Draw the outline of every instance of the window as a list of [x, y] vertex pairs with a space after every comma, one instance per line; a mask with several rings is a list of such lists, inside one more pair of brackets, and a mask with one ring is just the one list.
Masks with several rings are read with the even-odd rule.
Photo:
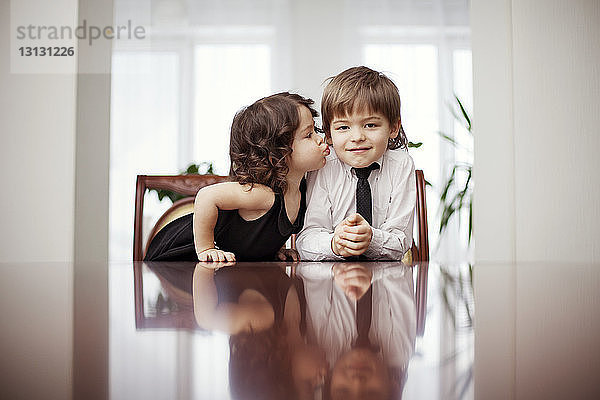
[[[440, 186], [449, 171], [449, 166], [456, 161], [472, 162], [472, 143], [469, 133], [453, 118], [451, 110], [455, 108], [454, 93], [458, 95], [469, 110], [472, 100], [470, 52], [465, 32], [451, 32], [446, 36], [440, 35], [440, 31], [421, 29], [418, 36], [411, 35], [409, 30], [386, 30], [382, 27], [364, 28], [363, 63], [371, 68], [386, 73], [396, 84], [400, 92], [402, 123], [409, 141], [424, 143], [420, 149], [410, 149], [416, 168], [424, 170], [425, 177], [433, 186], [427, 193], [430, 251], [432, 257], [440, 260], [465, 259], [471, 249], [465, 247], [469, 215], [464, 214], [458, 232], [458, 224], [452, 224], [438, 247], [439, 196]], [[456, 150], [441, 139], [439, 132], [454, 138], [459, 144]], [[467, 175], [459, 177], [463, 182]]]
[[220, 45], [205, 44], [194, 47], [194, 106], [193, 113], [194, 127], [193, 131], [194, 155], [193, 159], [213, 163], [216, 174], [226, 175], [229, 171], [229, 132], [233, 116], [238, 110], [271, 93], [270, 47], [266, 45], [228, 45]]
[[[110, 182], [110, 221], [109, 260], [130, 260], [132, 255], [133, 229], [135, 185], [136, 175], [140, 173], [175, 173], [178, 167], [177, 152], [177, 137], [179, 130], [179, 58], [176, 53], [168, 52], [147, 53], [143, 52], [115, 52], [112, 59], [111, 127]], [[156, 196], [148, 196], [147, 209], [159, 212], [161, 207]]]
[[[175, 40], [166, 33], [164, 40], [153, 39], [153, 51], [130, 49], [118, 49], [113, 53], [111, 107], [111, 147], [109, 260], [130, 260], [132, 254], [135, 184], [137, 174], [176, 174], [192, 163], [211, 162], [217, 174], [228, 174], [229, 166], [228, 150], [230, 125], [235, 112], [259, 98], [271, 94], [271, 56], [270, 31], [260, 28], [255, 32], [251, 27], [237, 30], [227, 29], [228, 43], [214, 43], [215, 30], [189, 34], [186, 40]], [[146, 194], [144, 210], [143, 232], [144, 242], [153, 224], [170, 205], [168, 201], [159, 202], [156, 192]]]

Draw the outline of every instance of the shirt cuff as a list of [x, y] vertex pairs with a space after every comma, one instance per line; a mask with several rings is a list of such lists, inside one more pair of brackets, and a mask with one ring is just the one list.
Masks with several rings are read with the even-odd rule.
[[312, 262], [308, 261], [299, 265], [296, 272], [299, 276], [307, 278], [318, 279], [329, 279], [332, 275], [331, 270], [335, 262]]
[[322, 233], [316, 233], [302, 237], [300, 241], [297, 242], [297, 248], [303, 261], [342, 260], [345, 259], [344, 258], [335, 254], [331, 247], [331, 240], [333, 237], [333, 233], [320, 232]]
[[329, 237], [328, 246], [327, 248], [328, 250], [325, 255], [327, 258], [328, 259], [341, 260], [345, 260], [345, 258], [334, 253], [332, 247], [332, 243], [333, 235], [332, 233]]
[[364, 254], [366, 257], [374, 259], [380, 258], [383, 253], [383, 233], [381, 229], [371, 227], [372, 231], [372, 236], [371, 241], [367, 249]]

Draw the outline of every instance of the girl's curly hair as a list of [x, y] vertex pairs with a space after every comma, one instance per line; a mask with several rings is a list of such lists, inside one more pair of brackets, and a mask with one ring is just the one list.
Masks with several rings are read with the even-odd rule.
[[292, 145], [295, 132], [300, 124], [299, 107], [304, 106], [309, 109], [314, 119], [319, 114], [311, 106], [315, 103], [311, 99], [287, 92], [282, 92], [261, 99], [237, 112], [232, 122], [230, 141], [230, 177], [241, 184], [262, 184], [268, 186], [275, 192], [283, 193], [287, 189], [286, 176], [289, 170], [288, 165], [288, 157], [292, 152]]
[[259, 332], [250, 331], [230, 336], [229, 380], [230, 392], [233, 399], [288, 399], [293, 400], [294, 387], [291, 372], [291, 360], [289, 347], [285, 339], [286, 330], [279, 326], [274, 326], [265, 331]]

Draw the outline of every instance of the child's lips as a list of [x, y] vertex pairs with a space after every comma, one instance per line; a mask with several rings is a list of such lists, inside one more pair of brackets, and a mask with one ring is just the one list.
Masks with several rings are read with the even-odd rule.
[[362, 153], [367, 151], [371, 149], [367, 147], [359, 147], [361, 148], [356, 148], [348, 149], [348, 151], [355, 153]]
[[330, 153], [329, 147], [328, 147], [323, 151], [325, 152], [323, 152], [325, 156], [328, 156]]

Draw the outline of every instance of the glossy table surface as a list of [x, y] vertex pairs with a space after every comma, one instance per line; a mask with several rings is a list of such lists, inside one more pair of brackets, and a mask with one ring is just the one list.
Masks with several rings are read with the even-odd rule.
[[435, 263], [406, 266], [398, 262], [344, 263], [241, 263], [216, 270], [212, 264], [176, 263], [131, 263], [85, 264], [41, 263], [27, 264], [0, 264], [2, 331], [0, 398], [220, 399], [241, 398], [336, 398], [471, 399], [600, 398], [600, 270], [598, 265], [440, 265]]

